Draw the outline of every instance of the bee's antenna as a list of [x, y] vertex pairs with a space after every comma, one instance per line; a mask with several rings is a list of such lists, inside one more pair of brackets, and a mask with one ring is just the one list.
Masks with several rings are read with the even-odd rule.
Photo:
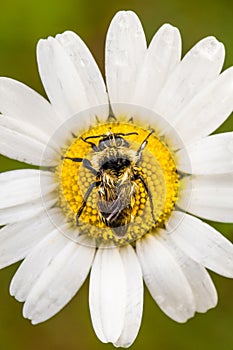
[[92, 142], [86, 140], [86, 138], [82, 138], [81, 136], [81, 140], [86, 143], [90, 145], [91, 146], [93, 150], [97, 152], [98, 151], [98, 147]]
[[[121, 133], [113, 133], [111, 132], [111, 128], [109, 128], [109, 133], [110, 135], [119, 136], [123, 136], [138, 135], [138, 133], [137, 132]], [[97, 135], [89, 136], [81, 139], [85, 142], [89, 139], [95, 138], [99, 138], [109, 136], [108, 134], [99, 134], [101, 135]]]
[[134, 135], [138, 135], [138, 133], [136, 132], [131, 132], [127, 133], [115, 133], [115, 136], [127, 136]]
[[107, 135], [105, 134], [99, 134], [101, 135], [97, 135], [89, 136], [85, 138], [83, 138], [84, 143], [85, 142], [89, 139], [94, 138], [99, 138], [104, 137]]

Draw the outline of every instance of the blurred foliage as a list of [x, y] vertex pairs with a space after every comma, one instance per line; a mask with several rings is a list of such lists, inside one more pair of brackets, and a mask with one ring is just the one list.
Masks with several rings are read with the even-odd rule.
[[[67, 0], [8, 0], [1, 3], [0, 38], [0, 75], [14, 78], [23, 82], [44, 94], [37, 70], [35, 55], [36, 42], [40, 39], [69, 29], [75, 31], [84, 39], [93, 53], [102, 71], [104, 66], [104, 42], [107, 28], [115, 12], [121, 9], [132, 9], [140, 16], [149, 41], [162, 23], [167, 22], [179, 27], [182, 33], [184, 54], [196, 42], [205, 36], [214, 35], [225, 44], [227, 54], [224, 69], [233, 64], [233, 2], [228, 0], [198, 0], [194, 1], [176, 0], [113, 1]], [[23, 319], [21, 312], [22, 305], [9, 296], [8, 291], [9, 282], [17, 266], [15, 265], [0, 271], [0, 350], [34, 350], [41, 349], [68, 350], [111, 349], [112, 345], [105, 345], [99, 342], [92, 329], [88, 309], [88, 281], [82, 288], [70, 304], [54, 318], [38, 326], [32, 326], [28, 321]], [[233, 315], [233, 305], [232, 298], [233, 286], [231, 281], [212, 274], [218, 289], [220, 301], [218, 307], [204, 315], [198, 315], [183, 326], [170, 320], [160, 311], [147, 292], [145, 294], [145, 304], [144, 315], [140, 334], [132, 348], [134, 350], [144, 349], [177, 350], [209, 350], [233, 350], [233, 335], [232, 331]], [[1, 157], [1, 171], [15, 169], [24, 165], [8, 159]], [[227, 225], [212, 223], [219, 230], [233, 240], [233, 225]], [[232, 130], [233, 122], [232, 116], [218, 131], [225, 131]]]

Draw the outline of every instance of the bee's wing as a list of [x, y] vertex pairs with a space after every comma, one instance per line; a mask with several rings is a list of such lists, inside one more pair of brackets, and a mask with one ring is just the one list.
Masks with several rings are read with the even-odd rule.
[[111, 228], [114, 232], [117, 237], [124, 237], [128, 229], [128, 225], [123, 225], [125, 226], [113, 227]]
[[131, 192], [131, 184], [127, 184], [127, 186], [123, 186], [120, 190], [117, 197], [115, 201], [112, 202], [111, 207], [111, 213], [109, 217], [110, 218], [116, 218], [125, 210], [130, 208], [131, 209], [132, 209], [131, 202], [132, 193]]
[[117, 195], [115, 200], [109, 201], [102, 200], [99, 202], [99, 206], [103, 219], [107, 226], [111, 227], [117, 236], [124, 236], [127, 231], [128, 226], [131, 220], [132, 204], [132, 199], [134, 195], [134, 184], [129, 182], [125, 184], [118, 187], [117, 191]]

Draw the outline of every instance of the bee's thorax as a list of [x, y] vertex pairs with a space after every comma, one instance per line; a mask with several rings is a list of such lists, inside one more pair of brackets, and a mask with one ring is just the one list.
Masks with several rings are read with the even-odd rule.
[[97, 170], [103, 172], [105, 172], [117, 175], [121, 175], [122, 172], [124, 172], [125, 168], [132, 166], [136, 163], [137, 159], [137, 155], [135, 151], [131, 149], [127, 149], [124, 147], [109, 147], [97, 153], [94, 153], [91, 162], [92, 160], [93, 167]]

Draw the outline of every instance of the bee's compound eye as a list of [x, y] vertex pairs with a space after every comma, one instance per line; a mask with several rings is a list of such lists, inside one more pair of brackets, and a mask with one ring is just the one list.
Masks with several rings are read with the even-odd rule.
[[116, 137], [115, 141], [116, 143], [116, 147], [121, 147], [121, 146], [125, 147], [129, 147], [129, 144], [128, 143], [124, 138], [120, 137]]
[[124, 140], [122, 138], [118, 137], [115, 139], [116, 146], [118, 147], [123, 146], [123, 142]]
[[99, 146], [98, 146], [101, 151], [110, 146], [110, 141], [107, 139], [108, 140], [104, 139], [99, 142]]

